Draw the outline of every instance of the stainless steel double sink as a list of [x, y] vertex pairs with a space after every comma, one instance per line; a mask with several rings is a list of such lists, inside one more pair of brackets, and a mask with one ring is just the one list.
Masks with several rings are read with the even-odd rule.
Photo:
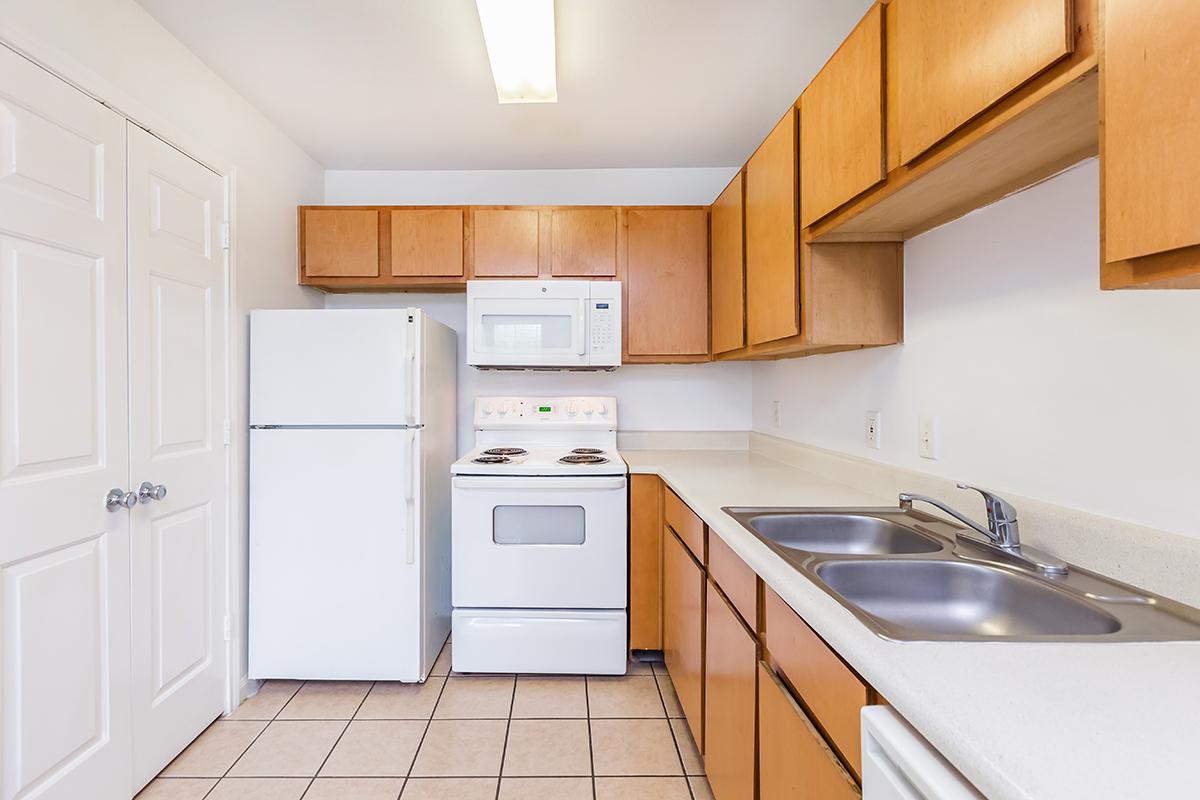
[[808, 577], [880, 637], [900, 641], [1054, 641], [1139, 642], [1200, 639], [1199, 610], [1073, 566], [1065, 576], [1051, 577], [997, 560], [986, 549], [955, 537], [962, 528], [925, 513], [894, 508], [765, 508], [725, 507], [724, 511], [801, 573]]

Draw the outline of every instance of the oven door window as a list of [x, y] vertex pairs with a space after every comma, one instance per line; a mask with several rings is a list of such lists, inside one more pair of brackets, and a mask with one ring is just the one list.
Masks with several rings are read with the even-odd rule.
[[583, 506], [503, 505], [493, 508], [493, 541], [499, 545], [582, 545], [585, 540], [585, 514]]

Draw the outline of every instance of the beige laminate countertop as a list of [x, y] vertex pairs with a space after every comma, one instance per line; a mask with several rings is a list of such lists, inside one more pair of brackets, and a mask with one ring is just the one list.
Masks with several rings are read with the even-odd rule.
[[748, 451], [621, 450], [633, 473], [657, 474], [786, 601], [952, 763], [989, 798], [1036, 798], [1040, 800], [1166, 798], [1200, 797], [1200, 654], [1200, 642], [1099, 644], [1091, 643], [895, 643], [876, 637], [839, 604], [721, 511], [722, 506], [896, 506], [896, 497], [882, 497]]

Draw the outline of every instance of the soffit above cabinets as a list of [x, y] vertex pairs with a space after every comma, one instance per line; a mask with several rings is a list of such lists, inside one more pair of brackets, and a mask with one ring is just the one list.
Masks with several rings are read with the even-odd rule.
[[137, 0], [149, 13], [327, 169], [521, 169], [727, 166], [741, 164], [864, 13], [870, 0], [653, 0], [559, 0], [555, 3], [558, 82], [557, 104], [499, 105], [474, 0], [362, 0], [349, 4], [335, 0], [213, 0], [200, 4], [173, 0]]

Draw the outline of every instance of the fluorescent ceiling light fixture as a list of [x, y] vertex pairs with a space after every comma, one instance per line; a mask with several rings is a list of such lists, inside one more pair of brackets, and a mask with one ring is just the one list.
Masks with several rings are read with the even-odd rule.
[[486, 46], [500, 103], [557, 103], [555, 33], [553, 0], [476, 0]]

